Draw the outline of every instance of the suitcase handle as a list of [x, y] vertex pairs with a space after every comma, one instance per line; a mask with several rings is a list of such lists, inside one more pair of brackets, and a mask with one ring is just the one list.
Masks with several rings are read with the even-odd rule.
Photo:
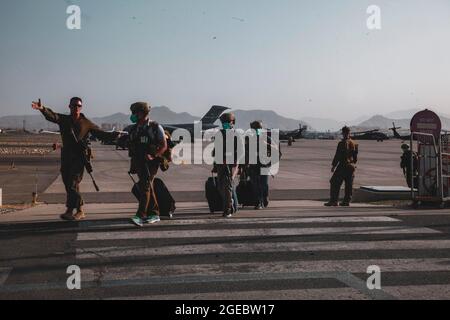
[[136, 182], [132, 174], [130, 173], [132, 172], [128, 172], [128, 174], [133, 182], [135, 185], [136, 183]]
[[215, 172], [211, 171], [211, 175], [214, 186], [217, 188], [216, 180], [214, 178], [214, 173]]

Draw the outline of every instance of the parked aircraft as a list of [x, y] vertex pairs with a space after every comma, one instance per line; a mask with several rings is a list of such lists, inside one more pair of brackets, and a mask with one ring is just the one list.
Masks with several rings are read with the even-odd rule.
[[[224, 111], [229, 110], [229, 108], [215, 105], [209, 110], [201, 120], [202, 126], [201, 131], [203, 132], [207, 130], [215, 129], [220, 126], [215, 125], [216, 120], [217, 121]], [[194, 123], [184, 123], [180, 124], [161, 124], [164, 130], [171, 134], [178, 129], [184, 129], [190, 132], [192, 139], [194, 138]], [[127, 145], [128, 141], [127, 135], [131, 128], [131, 126], [128, 126], [122, 131], [123, 135], [116, 141], [108, 143], [106, 144], [115, 144], [117, 149], [127, 149]]]
[[382, 142], [386, 140], [389, 140], [389, 138], [386, 134], [381, 132], [377, 129], [368, 131], [360, 132], [356, 132], [352, 133], [352, 139], [357, 140], [375, 140], [379, 142]]
[[60, 132], [58, 131], [40, 130], [39, 133], [40, 134], [49, 134], [60, 135]]
[[300, 123], [299, 125], [299, 129], [294, 130], [290, 131], [280, 131], [280, 141], [287, 141], [291, 139], [294, 142], [299, 139], [303, 139], [303, 133], [307, 130], [307, 126], [302, 126]]
[[[214, 124], [217, 121], [224, 111], [229, 110], [229, 108], [221, 106], [215, 106], [217, 105], [211, 107], [211, 109], [205, 115], [201, 120], [202, 124], [202, 131], [218, 128], [218, 126]], [[162, 124], [163, 128], [171, 134], [178, 129], [184, 129], [189, 131], [192, 137], [194, 136], [194, 123], [186, 123], [182, 124]]]
[[400, 129], [401, 129], [401, 127], [397, 127], [395, 126], [395, 122], [393, 122], [393, 127], [389, 129], [392, 130], [394, 135], [394, 138], [399, 139], [403, 141], [410, 140], [411, 134], [405, 135], [400, 135], [397, 130]]

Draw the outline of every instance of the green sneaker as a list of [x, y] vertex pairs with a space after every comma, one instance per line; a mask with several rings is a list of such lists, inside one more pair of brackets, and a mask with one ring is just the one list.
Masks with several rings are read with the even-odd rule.
[[131, 222], [135, 225], [139, 227], [143, 227], [144, 223], [143, 219], [142, 219], [138, 216], [134, 216], [136, 217], [131, 218]]
[[157, 215], [152, 215], [143, 220], [144, 223], [147, 224], [152, 224], [160, 222], [160, 217]]

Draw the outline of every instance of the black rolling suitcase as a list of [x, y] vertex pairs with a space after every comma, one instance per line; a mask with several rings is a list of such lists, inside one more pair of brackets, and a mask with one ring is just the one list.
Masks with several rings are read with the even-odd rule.
[[249, 177], [245, 174], [244, 173], [241, 177], [239, 184], [236, 189], [237, 196], [239, 204], [243, 206], [244, 207], [255, 206], [259, 203], [254, 192], [253, 186], [251, 181]]
[[209, 208], [211, 213], [219, 212], [223, 211], [223, 201], [218, 189], [217, 177], [211, 176], [213, 177], [208, 178], [205, 185], [205, 192]]
[[[154, 186], [159, 208], [160, 210], [160, 215], [163, 217], [168, 217], [172, 218], [172, 216], [176, 209], [176, 203], [170, 192], [162, 180], [158, 178], [154, 178]], [[130, 172], [129, 175], [134, 183], [132, 190], [133, 195], [139, 200], [140, 198], [140, 193], [138, 185], [133, 177]]]
[[176, 209], [176, 203], [170, 192], [165, 184], [161, 179], [155, 177], [154, 182], [154, 186], [157, 199], [160, 211], [161, 216], [166, 217], [172, 217], [172, 216]]

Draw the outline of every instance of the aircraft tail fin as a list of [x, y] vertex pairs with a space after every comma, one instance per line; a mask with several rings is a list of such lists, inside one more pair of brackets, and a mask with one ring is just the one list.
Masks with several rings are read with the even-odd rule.
[[203, 124], [213, 124], [217, 121], [224, 111], [231, 109], [226, 107], [220, 106], [212, 106], [210, 110], [208, 112], [201, 120]]

